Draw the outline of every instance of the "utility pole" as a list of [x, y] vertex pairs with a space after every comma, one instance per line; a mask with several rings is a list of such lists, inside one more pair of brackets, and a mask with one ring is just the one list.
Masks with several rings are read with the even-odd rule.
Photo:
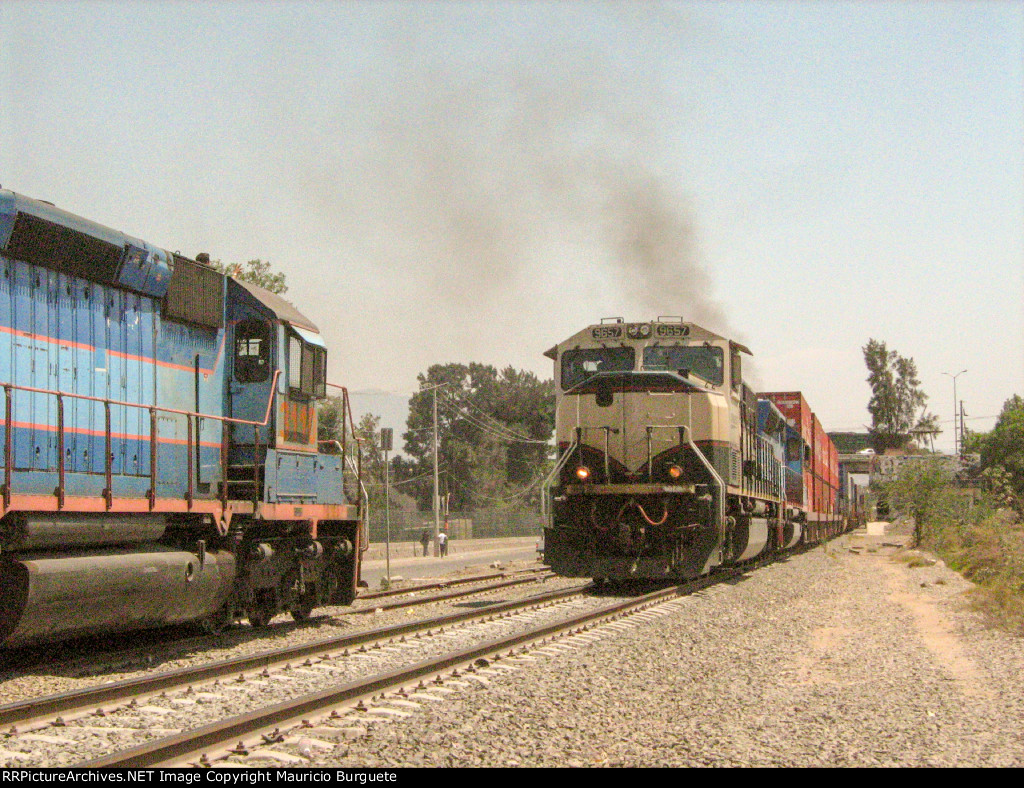
[[437, 385], [433, 390], [433, 487], [434, 521], [434, 557], [439, 557], [439, 552], [440, 512], [438, 454], [438, 426], [437, 403]]
[[390, 485], [389, 452], [392, 448], [393, 444], [393, 428], [384, 428], [380, 430], [381, 447], [384, 451], [385, 467], [385, 501], [386, 523], [386, 575], [389, 588], [391, 581], [390, 566]]
[[961, 438], [960, 445], [960, 451], [962, 454], [965, 435], [965, 416], [962, 399], [959, 404], [960, 433]]
[[438, 432], [437, 391], [440, 387], [447, 385], [447, 383], [440, 383], [432, 386], [420, 389], [421, 392], [432, 391], [433, 397], [433, 503], [434, 525], [434, 546], [433, 550], [435, 558], [439, 556], [439, 546], [438, 539], [440, 531], [440, 512], [438, 454], [438, 447], [439, 443]]
[[959, 419], [958, 416], [958, 401], [956, 389], [956, 381], [958, 377], [969, 370], [964, 369], [954, 375], [946, 372], [940, 373], [952, 377], [953, 383], [954, 405], [953, 419], [954, 435], [954, 455], [959, 455], [958, 426]]

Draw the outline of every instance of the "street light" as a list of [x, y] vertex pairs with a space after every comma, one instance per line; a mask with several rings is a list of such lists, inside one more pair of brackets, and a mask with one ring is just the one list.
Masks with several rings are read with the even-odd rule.
[[944, 372], [940, 373], [952, 378], [953, 382], [954, 404], [953, 418], [954, 432], [954, 455], [959, 455], [958, 431], [957, 424], [958, 420], [957, 413], [957, 406], [956, 381], [958, 377], [969, 370], [964, 369], [954, 375], [954, 374]]

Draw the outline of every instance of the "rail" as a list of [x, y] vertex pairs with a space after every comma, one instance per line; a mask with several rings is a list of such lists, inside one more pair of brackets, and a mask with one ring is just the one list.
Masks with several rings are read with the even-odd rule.
[[725, 483], [712, 464], [692, 440], [689, 425], [679, 425], [678, 427], [681, 441], [685, 441], [712, 477], [719, 489], [718, 504], [719, 544], [724, 546], [726, 523], [725, 515], [726, 509], [726, 488]]
[[[349, 458], [345, 458], [352, 470], [356, 473], [360, 500], [360, 510], [363, 515], [363, 519], [368, 525], [369, 519], [369, 497], [367, 489], [361, 478], [361, 462], [362, 454], [360, 446], [360, 450], [357, 454], [358, 462], [358, 467]], [[362, 529], [361, 539], [359, 549], [361, 554], [365, 553], [369, 547], [368, 527]], [[361, 443], [363, 439], [356, 439]]]
[[[281, 371], [276, 369], [263, 420], [257, 421], [141, 403], [125, 401], [57, 390], [6, 383], [2, 384], [5, 394], [5, 412], [4, 419], [5, 437], [4, 482], [0, 490], [5, 510], [10, 507], [14, 467], [13, 446], [14, 412], [14, 392], [19, 391], [57, 397], [57, 463], [58, 483], [55, 493], [59, 510], [64, 507], [66, 490], [66, 459], [64, 402], [67, 398], [99, 403], [104, 406], [105, 422], [105, 487], [102, 494], [108, 510], [113, 506], [113, 464], [111, 407], [122, 407], [148, 411], [150, 415], [149, 447], [150, 463], [149, 471], [150, 487], [147, 496], [151, 510], [156, 504], [158, 427], [157, 412], [185, 416], [187, 426], [187, 503], [190, 510], [194, 500], [196, 471], [194, 453], [199, 442], [200, 420], [205, 419], [221, 422], [223, 426], [221, 445], [222, 472], [226, 480], [228, 432], [231, 425], [252, 425], [258, 442], [258, 428], [268, 425]], [[221, 500], [226, 507], [227, 483], [221, 485]]]

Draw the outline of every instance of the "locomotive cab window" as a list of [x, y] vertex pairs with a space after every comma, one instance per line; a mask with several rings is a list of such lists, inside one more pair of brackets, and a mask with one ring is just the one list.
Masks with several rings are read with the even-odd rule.
[[738, 390], [742, 383], [742, 372], [740, 352], [736, 348], [732, 348], [731, 353], [731, 385], [734, 390]]
[[704, 345], [684, 346], [663, 346], [657, 345], [645, 347], [643, 351], [643, 368], [648, 371], [667, 370], [696, 375], [707, 382], [717, 386], [723, 383], [724, 354], [722, 348], [705, 343]]
[[563, 352], [561, 360], [561, 386], [565, 391], [581, 383], [597, 373], [610, 372], [633, 371], [635, 364], [635, 355], [633, 347], [616, 347], [576, 349]]
[[250, 383], [266, 381], [270, 373], [270, 325], [264, 321], [256, 320], [247, 320], [239, 323], [235, 330], [235, 346], [234, 369], [235, 378], [240, 382]]
[[291, 394], [309, 398], [324, 398], [326, 394], [326, 350], [318, 335], [303, 331], [301, 336], [296, 333], [288, 333], [288, 375], [289, 389]]

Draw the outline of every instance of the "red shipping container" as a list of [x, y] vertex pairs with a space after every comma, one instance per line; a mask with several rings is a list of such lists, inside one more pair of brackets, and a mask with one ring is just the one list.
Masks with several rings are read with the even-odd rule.
[[817, 511], [816, 499], [817, 489], [814, 479], [814, 432], [813, 415], [801, 392], [769, 392], [758, 395], [769, 400], [778, 407], [791, 427], [797, 430], [810, 453], [804, 457], [803, 469], [804, 505], [808, 511]]
[[808, 445], [812, 445], [813, 439], [813, 415], [801, 392], [770, 392], [757, 395], [769, 400], [775, 404], [786, 418], [790, 425], [799, 431], [800, 435]]
[[838, 454], [833, 443], [812, 411], [801, 392], [767, 392], [757, 395], [771, 401], [778, 407], [791, 426], [798, 430], [810, 453], [804, 464], [804, 499], [809, 512], [832, 515], [836, 510], [836, 492], [839, 483], [838, 464]]

